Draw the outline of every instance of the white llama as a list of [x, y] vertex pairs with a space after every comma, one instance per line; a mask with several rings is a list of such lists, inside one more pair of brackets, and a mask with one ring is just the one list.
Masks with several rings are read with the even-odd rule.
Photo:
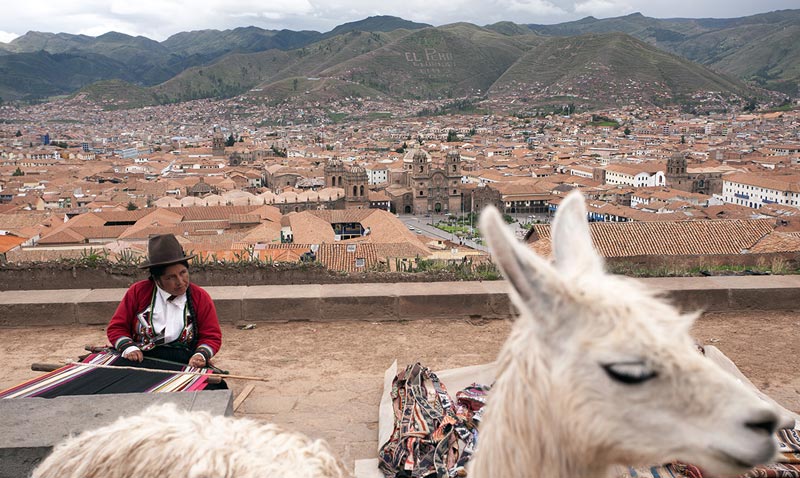
[[484, 212], [480, 224], [495, 259], [512, 288], [511, 297], [521, 314], [499, 355], [497, 376], [481, 426], [479, 444], [469, 469], [470, 478], [528, 477], [545, 478], [605, 477], [614, 464], [649, 465], [679, 460], [697, 465], [712, 474], [736, 474], [774, 459], [778, 445], [773, 435], [779, 420], [777, 409], [697, 352], [689, 331], [696, 316], [685, 316], [647, 292], [634, 280], [607, 274], [591, 242], [583, 197], [576, 191], [562, 201], [552, 231], [554, 266], [515, 239], [494, 207]]
[[52, 452], [33, 472], [32, 478], [248, 478], [275, 477], [306, 478], [344, 478], [350, 476], [324, 440], [312, 440], [299, 433], [284, 431], [275, 425], [242, 418], [214, 416], [206, 412], [191, 412], [178, 409], [172, 404], [151, 407], [136, 416], [121, 418], [107, 426], [84, 432], [57, 445]]

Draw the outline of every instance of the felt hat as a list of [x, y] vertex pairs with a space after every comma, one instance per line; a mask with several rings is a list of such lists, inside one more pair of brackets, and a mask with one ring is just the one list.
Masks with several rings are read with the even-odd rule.
[[186, 256], [181, 246], [176, 237], [172, 234], [155, 235], [149, 238], [148, 247], [148, 260], [137, 267], [142, 268], [147, 268], [157, 266], [169, 265], [192, 259], [197, 255]]

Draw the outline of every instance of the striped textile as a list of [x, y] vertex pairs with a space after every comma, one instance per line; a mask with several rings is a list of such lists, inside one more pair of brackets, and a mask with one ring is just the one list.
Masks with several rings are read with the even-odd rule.
[[[779, 444], [779, 455], [776, 463], [756, 467], [744, 474], [739, 478], [800, 478], [800, 429], [779, 429], [776, 433]], [[616, 474], [617, 478], [704, 478], [703, 472], [695, 466], [679, 463], [671, 463], [666, 465], [640, 468], [627, 467], [621, 472]]]
[[[183, 374], [170, 374], [124, 369], [97, 368], [78, 364], [70, 364], [1, 392], [0, 399], [37, 397], [46, 398], [69, 395], [82, 395], [143, 392], [152, 393], [201, 390], [207, 387], [207, 378], [203, 376]], [[149, 358], [145, 358], [143, 362], [133, 362], [111, 353], [94, 353], [83, 359], [82, 363], [101, 365], [147, 368], [167, 370], [199, 372], [206, 370], [209, 375], [210, 370], [191, 367]]]

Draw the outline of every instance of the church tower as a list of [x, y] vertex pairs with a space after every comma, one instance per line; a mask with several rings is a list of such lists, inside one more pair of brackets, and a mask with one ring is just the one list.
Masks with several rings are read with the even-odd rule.
[[224, 156], [225, 150], [225, 139], [219, 127], [215, 126], [213, 130], [212, 141], [212, 154], [215, 156]]
[[687, 171], [687, 161], [685, 155], [681, 152], [677, 152], [672, 155], [668, 160], [667, 165], [667, 175], [671, 175], [675, 176], [680, 175], [685, 175]]
[[368, 176], [365, 168], [354, 166], [344, 173], [345, 205], [345, 209], [364, 209], [369, 208], [368, 189]]
[[328, 160], [324, 168], [325, 180], [325, 187], [332, 188], [344, 188], [344, 183], [345, 169], [341, 160], [336, 157]]
[[413, 157], [413, 165], [412, 176], [429, 176], [429, 166], [428, 155], [421, 149], [416, 151]]
[[457, 212], [462, 210], [461, 181], [462, 174], [461, 167], [461, 159], [459, 151], [452, 150], [447, 153], [445, 161], [445, 173], [447, 177], [448, 189], [448, 206], [450, 212]]

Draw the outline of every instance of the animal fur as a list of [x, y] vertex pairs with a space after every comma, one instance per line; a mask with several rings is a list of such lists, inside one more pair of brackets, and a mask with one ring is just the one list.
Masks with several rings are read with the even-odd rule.
[[684, 315], [643, 288], [640, 282], [604, 273], [603, 261], [592, 246], [583, 197], [576, 191], [563, 200], [552, 228], [553, 265], [514, 238], [495, 208], [483, 212], [480, 225], [495, 260], [512, 287], [511, 297], [521, 314], [500, 353], [498, 374], [482, 422], [478, 447], [469, 469], [470, 478], [523, 477], [607, 477], [612, 464], [651, 465], [677, 460], [695, 464], [714, 474], [739, 474], [756, 465], [773, 460], [778, 446], [773, 435], [778, 422], [778, 410], [698, 353], [688, 332], [696, 315]]
[[121, 418], [109, 425], [96, 430], [87, 431], [56, 446], [51, 454], [33, 471], [32, 478], [250, 478], [273, 477], [311, 478], [342, 478], [350, 476], [323, 440], [312, 440], [302, 434], [284, 431], [274, 425], [241, 418], [237, 419], [201, 412], [180, 410], [171, 404], [150, 407], [139, 415]]

